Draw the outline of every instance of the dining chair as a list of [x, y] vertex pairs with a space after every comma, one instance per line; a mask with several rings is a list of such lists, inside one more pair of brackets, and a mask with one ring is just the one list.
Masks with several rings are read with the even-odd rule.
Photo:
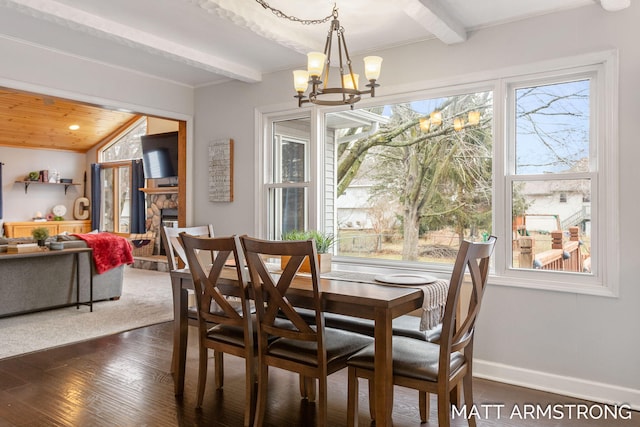
[[[161, 231], [161, 240], [167, 259], [171, 280], [177, 280], [174, 278], [175, 270], [181, 268], [188, 268], [188, 262], [185, 251], [179, 236], [182, 231], [194, 236], [207, 237], [214, 237], [214, 232], [212, 224], [188, 227], [168, 227], [163, 225], [160, 227]], [[198, 320], [197, 307], [191, 306], [186, 308], [187, 312], [187, 321], [188, 325], [198, 327]], [[171, 363], [172, 371], [175, 372], [176, 356], [174, 353]]]
[[[419, 391], [419, 408], [421, 422], [427, 422], [429, 415], [429, 393], [436, 394], [438, 399], [438, 426], [443, 427], [450, 426], [451, 403], [455, 396], [457, 388], [462, 384], [465, 406], [470, 409], [473, 405], [472, 378], [473, 346], [475, 325], [487, 281], [490, 258], [494, 249], [496, 238], [492, 236], [485, 242], [474, 243], [464, 240], [458, 252], [451, 276], [439, 343], [434, 343], [401, 336], [392, 336], [393, 376], [394, 385], [415, 389]], [[358, 419], [358, 378], [368, 379], [371, 391], [374, 378], [374, 346], [370, 345], [348, 358], [348, 426], [356, 426]], [[467, 269], [471, 280], [471, 292], [465, 318], [457, 319], [456, 315], [462, 303], [462, 287]], [[369, 393], [369, 407], [375, 407], [375, 396]], [[470, 426], [475, 427], [476, 419], [470, 415], [468, 422]]]
[[207, 237], [214, 237], [214, 232], [212, 224], [207, 225], [187, 227], [173, 227], [161, 226], [161, 239], [164, 250], [167, 257], [169, 271], [175, 270], [184, 266], [184, 268], [188, 268], [188, 263], [185, 252], [179, 237], [180, 233], [184, 232], [194, 236]]
[[[314, 240], [300, 241], [268, 241], [242, 236], [241, 240], [250, 275], [256, 306], [258, 321], [258, 389], [257, 404], [254, 426], [262, 426], [267, 403], [268, 381], [269, 368], [273, 367], [298, 373], [307, 388], [315, 387], [316, 379], [318, 383], [317, 406], [317, 426], [327, 426], [327, 376], [346, 367], [346, 361], [348, 357], [373, 342], [373, 338], [359, 334], [332, 328], [325, 328], [317, 261], [317, 252]], [[313, 297], [306, 308], [311, 310], [315, 313], [314, 323], [310, 322], [298, 314], [289, 297], [296, 290], [291, 286], [298, 270], [305, 259], [310, 260], [311, 278], [305, 279], [310, 281]], [[291, 257], [279, 274], [272, 273], [267, 265], [267, 259], [283, 256]], [[283, 318], [287, 320], [286, 327], [279, 324]]]
[[[196, 237], [183, 232], [179, 236], [182, 243], [193, 279], [198, 309], [199, 351], [199, 361], [197, 395], [197, 408], [202, 406], [207, 374], [208, 358], [208, 349], [214, 350], [216, 388], [223, 388], [223, 353], [231, 354], [245, 359], [245, 401], [244, 426], [250, 426], [253, 419], [255, 404], [255, 371], [256, 351], [247, 282], [244, 277], [240, 243], [237, 237]], [[237, 275], [237, 282], [221, 279], [222, 270], [231, 259], [233, 261]], [[203, 263], [199, 257], [204, 252], [211, 256], [212, 264]]]

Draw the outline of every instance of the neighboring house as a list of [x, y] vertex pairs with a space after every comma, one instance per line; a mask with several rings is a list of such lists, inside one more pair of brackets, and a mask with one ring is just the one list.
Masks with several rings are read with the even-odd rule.
[[560, 188], [557, 183], [545, 181], [526, 182], [521, 191], [521, 195], [530, 203], [525, 216], [525, 225], [527, 230], [550, 232], [559, 229], [566, 231], [569, 226], [580, 226], [582, 233], [590, 234], [590, 196], [578, 185], [572, 188], [564, 187]]
[[369, 196], [371, 185], [363, 184], [354, 184], [349, 186], [345, 192], [336, 201], [337, 217], [338, 227], [341, 229], [372, 229], [372, 223], [369, 214], [370, 205]]
[[[570, 226], [579, 226], [582, 234], [591, 235], [591, 196], [589, 186], [580, 180], [576, 180], [562, 183], [551, 180], [542, 180], [540, 181], [525, 181], [519, 192], [521, 196], [525, 198], [529, 206], [524, 219], [526, 230], [550, 232], [560, 229], [566, 232]], [[588, 171], [588, 158], [582, 158], [573, 165], [567, 172], [576, 173]]]

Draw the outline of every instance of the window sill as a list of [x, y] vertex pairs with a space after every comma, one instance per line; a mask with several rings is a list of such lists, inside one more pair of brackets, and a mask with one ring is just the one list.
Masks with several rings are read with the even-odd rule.
[[427, 265], [420, 263], [404, 262], [378, 259], [370, 260], [359, 258], [342, 257], [334, 256], [332, 260], [332, 266], [334, 270], [343, 271], [358, 271], [370, 273], [389, 274], [389, 272], [408, 273], [427, 273], [442, 279], [449, 279], [452, 271], [452, 265], [438, 264], [431, 264]]
[[[538, 277], [533, 278], [522, 277], [532, 272], [522, 271], [522, 275], [502, 276], [491, 273], [488, 281], [489, 285], [529, 289], [533, 290], [559, 292], [616, 298], [619, 296], [611, 288], [595, 283], [581, 283], [558, 280], [556, 275], [552, 278]], [[427, 265], [420, 263], [403, 262], [387, 260], [370, 260], [358, 258], [339, 257], [333, 256], [332, 269], [339, 271], [357, 271], [369, 273], [384, 273], [388, 275], [390, 271], [401, 273], [424, 273], [433, 275], [441, 279], [449, 279], [453, 266], [442, 264], [431, 264]], [[534, 274], [541, 274], [537, 270]]]
[[491, 275], [489, 279], [489, 284], [499, 286], [530, 289], [533, 290], [559, 292], [616, 298], [619, 296], [612, 289], [603, 285], [595, 284], [577, 283], [573, 282], [535, 279], [529, 279], [521, 277]]

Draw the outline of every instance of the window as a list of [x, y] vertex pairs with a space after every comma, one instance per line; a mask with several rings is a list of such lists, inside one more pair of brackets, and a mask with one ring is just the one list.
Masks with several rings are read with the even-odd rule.
[[100, 162], [106, 162], [123, 160], [142, 159], [142, 149], [140, 139], [141, 136], [146, 135], [146, 128], [147, 126], [146, 117], [143, 117], [135, 123], [121, 135], [113, 139], [106, 145], [101, 148], [98, 152]]
[[131, 186], [131, 166], [130, 162], [109, 162], [101, 165], [102, 196], [100, 210], [101, 208], [101, 231], [129, 234], [130, 206], [130, 200], [129, 193]]
[[592, 73], [550, 78], [533, 82], [515, 82], [508, 86], [508, 109], [514, 130], [509, 137], [508, 145], [513, 153], [506, 179], [510, 182], [513, 223], [512, 230], [519, 230], [514, 239], [512, 268], [522, 268], [571, 272], [581, 274], [590, 274], [593, 258], [590, 250], [592, 237], [591, 228], [590, 203], [582, 201], [592, 193], [592, 186], [597, 177], [594, 168], [596, 163], [592, 149], [592, 88], [596, 75]]
[[146, 134], [146, 118], [141, 118], [122, 134], [100, 149], [98, 153], [102, 171], [101, 176], [102, 185], [101, 212], [101, 221], [100, 230], [109, 232], [129, 234], [130, 228], [131, 202], [130, 198], [131, 184], [131, 163], [123, 160], [142, 159], [142, 151], [140, 137]]
[[337, 152], [335, 165], [336, 205], [336, 255], [345, 257], [453, 264], [462, 238], [481, 239], [490, 235], [492, 228], [492, 150], [493, 96], [491, 90], [377, 106], [344, 112], [327, 113], [325, 117], [325, 144]]
[[309, 166], [310, 122], [309, 117], [289, 120], [273, 121], [271, 125], [271, 137], [272, 145], [268, 147], [272, 160], [268, 168], [269, 174], [267, 188], [267, 194], [269, 210], [268, 235], [270, 239], [280, 239], [284, 233], [294, 230], [304, 230], [308, 228], [309, 208], [309, 187], [310, 183]]
[[492, 233], [500, 237], [495, 254], [492, 283], [604, 295], [616, 295], [616, 235], [617, 182], [615, 178], [617, 151], [611, 113], [617, 104], [615, 54], [603, 53], [527, 67], [479, 84], [467, 81], [434, 90], [386, 99], [374, 97], [353, 110], [313, 107], [310, 117], [299, 118], [302, 110], [289, 113], [261, 110], [257, 124], [264, 132], [258, 205], [267, 221], [259, 220], [257, 226], [269, 238], [278, 239], [283, 231], [293, 228], [318, 228], [336, 234], [335, 261], [344, 263], [386, 265], [441, 271], [450, 270], [461, 239], [482, 240]]

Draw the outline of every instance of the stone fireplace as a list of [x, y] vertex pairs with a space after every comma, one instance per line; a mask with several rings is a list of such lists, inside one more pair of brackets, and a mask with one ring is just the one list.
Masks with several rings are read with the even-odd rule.
[[177, 222], [178, 194], [172, 193], [166, 194], [147, 194], [147, 201], [146, 230], [151, 231], [155, 233], [155, 240], [154, 255], [159, 255], [164, 253], [161, 249], [161, 232], [160, 228], [164, 221], [173, 221]]

